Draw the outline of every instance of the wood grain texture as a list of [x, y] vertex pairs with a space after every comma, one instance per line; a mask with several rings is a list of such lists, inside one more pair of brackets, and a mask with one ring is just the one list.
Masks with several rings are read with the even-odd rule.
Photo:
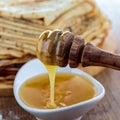
[[87, 43], [85, 46], [82, 54], [81, 63], [83, 67], [92, 66], [100, 66], [110, 68], [117, 70], [120, 70], [120, 56], [119, 54], [115, 54], [101, 49], [95, 46], [90, 43]]
[[[96, 79], [102, 83], [105, 88], [106, 92], [106, 94], [103, 100], [93, 109], [86, 114], [84, 115], [82, 120], [120, 120], [120, 116], [119, 118], [120, 112], [120, 72], [115, 70], [110, 69], [106, 69], [98, 75], [97, 74]], [[119, 0], [97, 0], [102, 7], [103, 11], [107, 14], [110, 19], [111, 19], [113, 26], [112, 30], [116, 38], [118, 47], [117, 53], [120, 53], [120, 15], [120, 4]], [[31, 115], [23, 110], [23, 109], [19, 107], [14, 98], [15, 97], [0, 97], [0, 113], [2, 113], [6, 119], [8, 116], [9, 111], [13, 111], [15, 115], [16, 115], [22, 118], [19, 120], [35, 120], [35, 118]], [[117, 3], [114, 2], [118, 1], [117, 2]], [[112, 10], [111, 8], [112, 6]], [[7, 120], [9, 120], [8, 118]]]
[[[110, 32], [107, 38], [102, 44], [103, 45], [99, 45], [100, 48], [106, 51], [110, 51], [109, 52], [115, 53], [115, 52], [117, 48], [117, 41], [114, 35], [113, 31], [110, 31]], [[96, 75], [105, 69], [105, 67], [96, 66], [82, 67], [80, 63], [79, 68], [85, 72], [86, 72], [91, 75], [94, 76]]]

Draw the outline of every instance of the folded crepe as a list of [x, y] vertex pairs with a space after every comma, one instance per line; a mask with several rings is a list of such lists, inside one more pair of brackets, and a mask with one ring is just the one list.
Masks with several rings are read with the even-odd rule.
[[[35, 54], [35, 47], [31, 47], [31, 46], [35, 46], [35, 43], [38, 39], [38, 35], [39, 37], [40, 33], [47, 29], [55, 29], [68, 30], [72, 31], [75, 35], [80, 35], [85, 38], [86, 42], [91, 41], [97, 44], [101, 43], [101, 39], [105, 37], [110, 26], [109, 22], [99, 11], [91, 1], [84, 1], [80, 0], [80, 1], [67, 0], [63, 2], [61, 6], [57, 5], [60, 4], [61, 0], [58, 0], [57, 3], [54, 1], [30, 2], [18, 4], [19, 2], [17, 4], [4, 6], [0, 7], [0, 12], [1, 18], [0, 16], [0, 21], [2, 24], [0, 25], [1, 29], [2, 42], [1, 47], [5, 47], [8, 48], [8, 46], [12, 49], [14, 49], [20, 51], [21, 49], [26, 53]], [[39, 11], [39, 16], [35, 17], [31, 15], [31, 18], [27, 17], [28, 13], [30, 14], [35, 13], [36, 10], [36, 15]], [[34, 7], [37, 8], [32, 10], [31, 5], [32, 3], [32, 6], [34, 2]], [[52, 14], [54, 18], [51, 22]], [[26, 13], [23, 12], [25, 11], [30, 11]], [[42, 16], [41, 12], [45, 14]], [[20, 16], [26, 16], [21, 18]], [[51, 9], [51, 5], [53, 5], [52, 7]], [[20, 8], [22, 9], [20, 12]], [[30, 8], [31, 12], [29, 9]], [[51, 14], [48, 13], [50, 12]]]
[[[1, 75], [0, 81], [10, 80], [13, 79], [18, 69], [26, 62], [36, 57], [36, 44], [38, 40], [39, 35], [45, 30], [51, 29], [49, 30], [59, 29], [64, 31], [68, 30], [72, 32], [76, 35], [81, 35], [79, 36], [85, 37], [84, 38], [86, 42], [90, 42], [95, 45], [98, 46], [102, 46], [108, 34], [108, 32], [110, 28], [110, 23], [108, 19], [101, 13], [95, 4], [93, 0], [39, 0], [5, 0], [0, 2], [0, 56], [0, 77]], [[87, 71], [89, 73], [90, 73], [88, 69]], [[91, 74], [94, 75], [94, 72]]]

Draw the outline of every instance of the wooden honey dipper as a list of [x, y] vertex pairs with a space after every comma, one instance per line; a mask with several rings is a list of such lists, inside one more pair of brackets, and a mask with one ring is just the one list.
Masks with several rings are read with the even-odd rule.
[[84, 39], [83, 39], [79, 37], [74, 37], [74, 35], [70, 32], [69, 31], [63, 32], [59, 30], [49, 31], [51, 30], [47, 30], [41, 34], [37, 45], [37, 55], [40, 60], [45, 64], [53, 65], [57, 65], [61, 67], [65, 67], [68, 63], [71, 68], [76, 68], [81, 62], [81, 64], [83, 67], [90, 66], [101, 66], [110, 68], [118, 70], [120, 70], [120, 55], [115, 54], [108, 52], [105, 51], [95, 46], [88, 42], [87, 44], [84, 43]]

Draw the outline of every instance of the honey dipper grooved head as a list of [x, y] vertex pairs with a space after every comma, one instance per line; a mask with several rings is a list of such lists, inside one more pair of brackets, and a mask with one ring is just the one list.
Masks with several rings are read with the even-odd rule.
[[68, 62], [70, 67], [72, 68], [76, 68], [79, 64], [80, 62], [81, 64], [82, 51], [83, 53], [84, 46], [85, 42], [84, 44], [84, 39], [83, 39], [79, 37], [75, 37], [72, 44], [69, 55], [69, 62]]
[[57, 65], [61, 67], [65, 67], [68, 63], [70, 49], [72, 44], [72, 42], [74, 38], [73, 34], [72, 33], [67, 31], [68, 32], [64, 32], [60, 37], [57, 45], [56, 54], [56, 61]]
[[47, 30], [40, 35], [39, 40], [37, 46], [37, 57], [45, 64], [53, 65], [57, 65], [61, 67], [65, 67], [68, 63], [70, 66], [71, 67], [77, 67], [81, 59], [81, 54], [80, 56], [82, 49], [83, 51], [84, 44], [84, 40], [79, 37], [74, 38], [74, 35], [70, 32], [69, 31], [63, 32], [59, 30], [55, 30], [53, 31]]

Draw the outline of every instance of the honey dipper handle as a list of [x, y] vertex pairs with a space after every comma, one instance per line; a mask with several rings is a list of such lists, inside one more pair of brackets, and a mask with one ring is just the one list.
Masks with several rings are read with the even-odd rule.
[[94, 46], [90, 43], [87, 43], [84, 48], [82, 56], [81, 61], [83, 67], [90, 66], [101, 66], [110, 68], [118, 70], [120, 70], [120, 55], [114, 54], [113, 54], [109, 52], [104, 51]]

